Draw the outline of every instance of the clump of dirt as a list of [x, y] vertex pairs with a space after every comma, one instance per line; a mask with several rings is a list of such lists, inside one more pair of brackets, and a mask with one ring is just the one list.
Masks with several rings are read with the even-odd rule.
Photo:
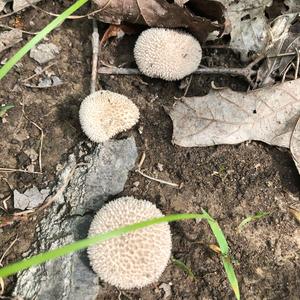
[[[138, 125], [130, 131], [119, 135], [118, 139], [134, 134], [140, 156], [145, 151], [146, 157], [142, 169], [148, 175], [179, 184], [179, 188], [154, 182], [132, 170], [125, 188], [120, 196], [128, 195], [152, 201], [166, 214], [189, 212], [200, 212], [203, 207], [218, 221], [228, 240], [234, 265], [239, 280], [242, 298], [249, 299], [298, 299], [300, 293], [299, 226], [287, 210], [289, 206], [299, 208], [299, 175], [288, 151], [256, 142], [248, 142], [233, 146], [225, 145], [202, 148], [182, 148], [172, 144], [172, 123], [165, 110], [184, 94], [179, 82], [166, 82], [141, 76], [99, 75], [98, 80], [101, 88], [124, 94], [134, 101], [141, 111], [141, 119]], [[16, 107], [10, 111], [0, 133], [0, 145], [3, 166], [23, 169], [32, 163], [27, 153], [30, 149], [39, 152], [40, 132], [33, 124], [22, 116], [22, 104], [28, 117], [42, 128], [45, 134], [43, 150], [43, 175], [22, 173], [1, 173], [10, 186], [4, 180], [0, 182], [0, 200], [12, 195], [12, 190], [17, 189], [22, 192], [33, 184], [41, 188], [52, 185], [55, 181], [55, 169], [57, 164], [63, 161], [76, 143], [87, 138], [81, 133], [78, 117], [79, 102], [89, 93], [91, 49], [89, 38], [92, 26], [89, 20], [68, 21], [50, 35], [48, 39], [62, 49], [52, 70], [65, 82], [61, 87], [45, 89], [31, 89], [23, 86], [17, 81], [31, 76], [37, 64], [27, 56], [22, 60], [22, 64], [5, 78], [0, 93], [0, 103], [13, 102]], [[173, 236], [173, 256], [191, 268], [197, 279], [192, 279], [171, 263], [158, 284], [138, 290], [120, 292], [114, 287], [101, 283], [98, 299], [164, 299], [165, 292], [160, 283], [171, 284], [171, 299], [234, 299], [219, 258], [208, 246], [216, 243], [205, 221], [185, 221], [171, 224]], [[19, 240], [4, 259], [3, 264], [21, 259], [34, 238], [34, 228], [37, 218], [2, 228], [0, 243], [0, 257], [17, 235]], [[111, 40], [102, 51], [100, 59], [106, 63], [130, 67], [134, 66], [132, 50], [136, 36], [126, 36], [121, 40]], [[229, 87], [238, 91], [245, 91], [248, 85], [242, 79], [223, 76], [205, 76], [193, 75], [187, 96], [204, 95], [210, 90], [212, 81], [218, 86]], [[225, 49], [205, 49], [203, 62], [210, 66], [240, 67], [239, 57]], [[32, 31], [42, 27], [51, 19], [47, 16], [42, 20], [33, 8], [23, 12], [25, 28]], [[237, 232], [238, 225], [246, 217], [259, 211], [271, 212], [269, 216], [249, 224], [241, 233]], [[60, 4], [44, 3], [42, 8], [56, 12], [63, 10]], [[8, 203], [9, 212], [13, 212], [11, 197]], [[9, 57], [16, 48], [4, 54]], [[36, 161], [33, 169], [39, 171]], [[29, 20], [36, 24], [30, 28]], [[9, 287], [13, 286], [12, 278]]]

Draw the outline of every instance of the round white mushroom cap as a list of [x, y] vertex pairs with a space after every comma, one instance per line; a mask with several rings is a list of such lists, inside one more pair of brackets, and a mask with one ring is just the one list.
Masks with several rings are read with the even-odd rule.
[[105, 90], [101, 90], [91, 94], [82, 101], [79, 112], [79, 117], [82, 128], [84, 132], [92, 141], [100, 143], [108, 140], [118, 133], [129, 129], [136, 124], [139, 118], [139, 111], [136, 105], [129, 99], [125, 96], [120, 94]]
[[[106, 241], [88, 248], [88, 254], [92, 268], [102, 280], [122, 289], [140, 288], [157, 281], [167, 266], [171, 253], [172, 242], [170, 228], [168, 223], [161, 223], [137, 230]], [[163, 215], [159, 209], [149, 201], [143, 200], [138, 200], [132, 197], [122, 197], [107, 204], [99, 210], [92, 222], [89, 232], [89, 236], [91, 236], [113, 230], [121, 227], [153, 218], [162, 217]]]
[[170, 81], [181, 79], [197, 70], [202, 57], [202, 50], [198, 41], [191, 35], [185, 32], [173, 29], [155, 28], [150, 28], [141, 33], [136, 42], [134, 50], [134, 55], [137, 66], [142, 73], [150, 77], [159, 78]]

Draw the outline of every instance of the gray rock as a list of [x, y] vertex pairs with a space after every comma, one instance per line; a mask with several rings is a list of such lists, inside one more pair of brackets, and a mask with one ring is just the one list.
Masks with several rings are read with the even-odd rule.
[[43, 203], [46, 198], [49, 194], [49, 189], [46, 189], [39, 191], [37, 187], [35, 186], [34, 186], [30, 189], [26, 190], [24, 194], [19, 193], [17, 190], [14, 190], [14, 208], [23, 210], [27, 209], [31, 209], [36, 207]]
[[31, 49], [30, 53], [30, 57], [32, 58], [39, 63], [42, 64], [46, 63], [53, 59], [59, 54], [60, 50], [55, 44], [51, 43], [43, 43], [45, 44], [40, 44], [35, 47]]
[[42, 0], [14, 0], [13, 3], [13, 11], [15, 11], [15, 12], [27, 7], [30, 6], [31, 3], [34, 4]]
[[[128, 173], [134, 166], [137, 155], [137, 151], [134, 138], [119, 141], [110, 141], [104, 144], [99, 144], [91, 155], [85, 157], [86, 164], [76, 166], [76, 160], [75, 155], [71, 155], [59, 178], [56, 190], [58, 197], [54, 203], [48, 210], [45, 217], [36, 228], [37, 234], [37, 240], [29, 255], [37, 254], [86, 237], [90, 223], [95, 212], [99, 210], [108, 198], [121, 192], [127, 179]], [[80, 251], [30, 269], [18, 274], [16, 286], [13, 294], [27, 299], [46, 300], [87, 300], [96, 299], [99, 289], [97, 276], [92, 271], [87, 260], [86, 251]], [[62, 188], [66, 185], [71, 176], [66, 192], [61, 192]]]

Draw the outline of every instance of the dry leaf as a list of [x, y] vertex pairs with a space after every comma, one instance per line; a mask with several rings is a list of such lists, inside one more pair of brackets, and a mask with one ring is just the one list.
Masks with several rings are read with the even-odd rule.
[[225, 19], [224, 18], [224, 8], [218, 1], [206, 0], [193, 0], [189, 1], [182, 7], [176, 3], [171, 3], [166, 0], [93, 0], [95, 10], [102, 8], [104, 8], [94, 16], [104, 23], [119, 24], [123, 22], [137, 24], [147, 25], [151, 27], [160, 27], [177, 28], [181, 27], [186, 28], [196, 37], [201, 41], [205, 41], [209, 33], [216, 31], [219, 33], [223, 32]]
[[[260, 87], [272, 84], [275, 82], [275, 78], [279, 76], [283, 76], [284, 72], [287, 68], [290, 63], [296, 58], [295, 48], [300, 48], [300, 32], [299, 28], [300, 22], [294, 22], [297, 18], [297, 14], [288, 14], [277, 17], [272, 23], [271, 32], [272, 38], [268, 47], [266, 54], [267, 58], [260, 67], [257, 74], [257, 86]], [[292, 53], [290, 52], [295, 53], [295, 55], [286, 56], [280, 54]]]
[[285, 0], [284, 3], [288, 8], [288, 12], [293, 13], [299, 13], [300, 11], [300, 1], [298, 0]]
[[128, 25], [122, 24], [120, 25], [110, 25], [104, 33], [100, 42], [100, 47], [103, 47], [108, 40], [112, 37], [122, 38], [125, 34], [129, 34], [130, 35], [138, 32], [138, 29]]
[[4, 50], [9, 48], [13, 46], [19, 42], [22, 41], [22, 33], [20, 30], [14, 29], [13, 30], [1, 32], [0, 35], [0, 53]]
[[250, 140], [258, 140], [269, 144], [288, 148], [292, 145], [292, 151], [295, 157], [299, 157], [299, 130], [296, 126], [300, 116], [300, 79], [292, 81], [286, 82], [280, 85], [260, 89], [247, 93], [235, 92], [228, 89], [220, 90], [213, 90], [207, 95], [203, 97], [194, 97], [184, 98], [180, 101], [177, 101], [172, 109], [169, 113], [173, 122], [173, 143], [184, 147], [203, 146], [208, 146], [220, 144], [235, 144]]
[[248, 52], [253, 51], [259, 53], [263, 51], [267, 46], [269, 42], [270, 36], [268, 21], [265, 15], [265, 9], [272, 4], [273, 0], [258, 0], [254, 1], [244, 0], [237, 1], [227, 0], [219, 0], [226, 8], [228, 16], [232, 29], [230, 34], [231, 38], [230, 42], [230, 46], [238, 50], [241, 54], [241, 58], [244, 62], [248, 60]]

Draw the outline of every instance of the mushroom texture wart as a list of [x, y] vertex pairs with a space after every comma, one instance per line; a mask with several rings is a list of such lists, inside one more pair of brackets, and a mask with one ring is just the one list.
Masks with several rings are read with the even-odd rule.
[[142, 32], [135, 43], [134, 54], [135, 60], [140, 71], [147, 76], [155, 78], [159, 78], [170, 81], [181, 79], [197, 70], [202, 57], [202, 50], [198, 41], [191, 35], [185, 32], [171, 29], [157, 28], [151, 28]]
[[108, 140], [118, 133], [129, 129], [136, 124], [139, 118], [139, 111], [136, 105], [129, 99], [123, 95], [109, 91], [103, 90], [91, 94], [82, 101], [79, 112], [79, 117], [82, 129], [91, 140], [95, 142], [103, 142]]
[[[88, 254], [92, 268], [99, 276], [102, 280], [122, 289], [141, 288], [158, 280], [166, 267], [170, 258], [172, 245], [170, 228], [167, 223], [161, 223], [125, 234], [116, 238], [113, 238], [102, 243], [88, 248]], [[91, 236], [109, 231], [131, 224], [163, 216], [161, 212], [155, 205], [148, 201], [144, 200], [138, 200], [132, 197], [122, 197], [107, 204], [98, 211], [91, 225], [89, 232], [89, 236]]]

